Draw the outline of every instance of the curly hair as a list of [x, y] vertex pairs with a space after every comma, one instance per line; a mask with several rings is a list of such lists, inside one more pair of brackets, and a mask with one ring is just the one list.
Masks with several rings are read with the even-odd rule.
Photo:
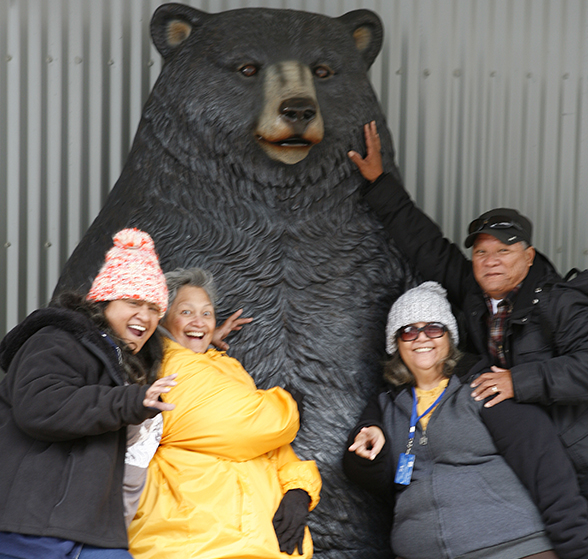
[[113, 330], [105, 315], [105, 310], [110, 301], [89, 301], [80, 292], [61, 292], [49, 305], [81, 313], [92, 321], [100, 331], [108, 335], [121, 350], [122, 367], [128, 382], [141, 385], [153, 383], [157, 378], [163, 355], [163, 341], [160, 333], [156, 330], [145, 343], [139, 352], [134, 354], [131, 348]]

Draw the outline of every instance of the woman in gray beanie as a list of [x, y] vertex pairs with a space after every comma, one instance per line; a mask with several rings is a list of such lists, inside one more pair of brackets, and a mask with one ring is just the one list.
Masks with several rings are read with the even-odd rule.
[[[540, 513], [524, 487], [499, 453], [481, 417], [484, 402], [476, 402], [470, 395], [472, 389], [453, 374], [461, 365], [470, 368], [476, 361], [461, 356], [456, 347], [459, 341], [458, 328], [443, 288], [435, 282], [426, 282], [400, 296], [390, 311], [386, 332], [387, 350], [391, 357], [384, 370], [388, 388], [370, 403], [350, 436], [343, 464], [347, 475], [367, 488], [386, 494], [394, 504], [394, 518], [391, 541], [394, 554], [405, 559], [423, 559], [433, 557], [476, 559], [558, 558], [546, 534]], [[585, 548], [572, 557], [584, 557]]]

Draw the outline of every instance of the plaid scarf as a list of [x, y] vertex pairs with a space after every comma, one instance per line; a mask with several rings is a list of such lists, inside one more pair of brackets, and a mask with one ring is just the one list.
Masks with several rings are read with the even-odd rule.
[[503, 344], [504, 329], [506, 320], [512, 312], [514, 300], [520, 288], [520, 283], [503, 299], [498, 304], [496, 314], [493, 310], [491, 298], [485, 294], [484, 297], [489, 310], [489, 314], [487, 319], [489, 336], [488, 339], [488, 350], [494, 364], [503, 368], [507, 367]]

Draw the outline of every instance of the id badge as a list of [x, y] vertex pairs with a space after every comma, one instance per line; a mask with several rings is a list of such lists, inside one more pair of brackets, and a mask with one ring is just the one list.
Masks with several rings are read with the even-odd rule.
[[403, 485], [409, 485], [411, 481], [412, 474], [415, 460], [415, 455], [411, 454], [401, 453], [399, 460], [397, 470], [395, 478], [395, 483]]

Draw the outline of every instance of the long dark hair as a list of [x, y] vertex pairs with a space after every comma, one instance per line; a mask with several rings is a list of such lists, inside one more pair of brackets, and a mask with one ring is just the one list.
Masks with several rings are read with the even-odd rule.
[[114, 332], [105, 316], [105, 310], [109, 301], [88, 301], [85, 296], [75, 292], [62, 292], [51, 301], [51, 306], [63, 308], [81, 313], [92, 321], [100, 331], [108, 335], [121, 350], [122, 366], [128, 382], [141, 385], [150, 384], [156, 380], [163, 356], [163, 340], [157, 329], [145, 343], [139, 352], [134, 354], [127, 344]]

